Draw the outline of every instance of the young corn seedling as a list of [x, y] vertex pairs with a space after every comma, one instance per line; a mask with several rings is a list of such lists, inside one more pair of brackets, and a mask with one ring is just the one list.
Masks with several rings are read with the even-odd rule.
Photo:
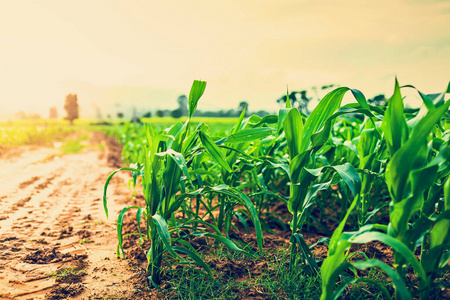
[[[297, 244], [303, 253], [309, 253], [303, 256], [307, 261], [307, 265], [317, 272], [317, 266], [304, 242], [299, 242], [303, 237], [297, 233], [302, 227], [306, 219], [307, 211], [320, 191], [329, 189], [330, 185], [342, 179], [352, 192], [355, 198], [359, 197], [361, 180], [354, 167], [348, 163], [315, 168], [315, 155], [329, 138], [333, 122], [338, 116], [349, 113], [363, 113], [373, 118], [365, 98], [359, 91], [346, 88], [338, 88], [325, 96], [307, 119], [304, 125], [298, 110], [291, 108], [289, 100], [285, 109], [280, 110], [279, 117], [279, 130], [283, 127], [286, 138], [289, 157], [289, 172], [291, 183], [288, 207], [293, 216], [291, 227], [293, 235], [291, 239], [291, 259], [290, 264], [291, 270], [296, 263]], [[347, 91], [351, 91], [358, 103], [339, 108], [344, 95]], [[330, 170], [336, 175], [326, 182], [316, 182], [317, 178], [324, 172]]]

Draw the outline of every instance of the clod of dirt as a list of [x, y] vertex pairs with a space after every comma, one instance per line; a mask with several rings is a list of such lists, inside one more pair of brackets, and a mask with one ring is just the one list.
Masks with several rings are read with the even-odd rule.
[[72, 257], [69, 253], [63, 254], [60, 252], [55, 249], [57, 248], [52, 248], [54, 249], [38, 250], [31, 253], [27, 254], [23, 260], [25, 262], [35, 264], [44, 264], [62, 261], [68, 258], [72, 258]]
[[84, 230], [79, 230], [77, 233], [77, 234], [80, 238], [85, 239], [91, 236], [91, 232], [88, 231], [88, 230], [82, 229]]
[[[219, 272], [223, 273], [225, 277], [232, 278], [236, 280], [243, 278], [245, 279], [248, 274], [249, 269], [252, 269], [252, 265], [255, 265], [255, 262], [241, 261], [227, 258], [222, 260], [214, 258], [207, 262], [208, 265], [213, 268]], [[261, 272], [261, 268], [266, 264], [257, 266], [260, 267], [259, 273]]]
[[197, 250], [198, 250], [204, 246], [208, 246], [207, 239], [205, 236], [201, 236], [199, 237], [194, 237], [190, 242], [191, 245]]
[[90, 221], [94, 220], [93, 219], [91, 215], [90, 214], [86, 215], [84, 218], [83, 216], [83, 220]]
[[58, 238], [59, 239], [63, 239], [71, 236], [73, 231], [73, 227], [71, 226], [69, 226], [68, 229], [63, 229], [60, 234]]
[[51, 300], [63, 299], [67, 299], [70, 297], [74, 297], [80, 294], [84, 291], [84, 287], [82, 283], [75, 283], [77, 284], [69, 283], [61, 283], [51, 291], [51, 292], [46, 295], [46, 299]]

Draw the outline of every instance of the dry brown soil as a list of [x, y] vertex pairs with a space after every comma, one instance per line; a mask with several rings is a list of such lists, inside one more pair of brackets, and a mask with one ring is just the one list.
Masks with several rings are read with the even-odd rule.
[[120, 147], [101, 133], [91, 133], [84, 149], [76, 154], [62, 154], [54, 147], [35, 147], [29, 146], [16, 148], [12, 151], [1, 151], [0, 160], [0, 299], [98, 299], [110, 295], [124, 294], [134, 290], [130, 279], [141, 271], [131, 269], [126, 261], [117, 258], [115, 253], [117, 244], [115, 219], [123, 205], [116, 202], [127, 198], [129, 191], [123, 184], [129, 179], [124, 175], [112, 181], [108, 192], [110, 217], [106, 219], [102, 204], [103, 185], [108, 175], [117, 167], [120, 160]]

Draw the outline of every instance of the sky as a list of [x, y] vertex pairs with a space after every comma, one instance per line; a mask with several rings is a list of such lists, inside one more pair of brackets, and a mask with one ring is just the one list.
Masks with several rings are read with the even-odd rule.
[[450, 79], [450, 1], [424, 0], [367, 0], [363, 1], [285, 0], [235, 0], [219, 1], [207, 0], [173, 1], [130, 0], [126, 1], [102, 0], [39, 0], [0, 0], [0, 118], [18, 111], [37, 112], [46, 117], [51, 106], [57, 106], [59, 114], [63, 114], [63, 102], [68, 93], [77, 93], [82, 116], [91, 117], [96, 109], [104, 115], [130, 111], [130, 107], [136, 107], [140, 112], [166, 108], [173, 109], [177, 107], [177, 96], [187, 94], [194, 79], [208, 81], [206, 91], [198, 106], [200, 110], [235, 109], [241, 101], [248, 101], [250, 112], [262, 109], [275, 112], [279, 107], [275, 101], [286, 92], [286, 85], [291, 91], [332, 84], [358, 89], [369, 98], [381, 93], [389, 97], [392, 93], [396, 75], [401, 85], [412, 84], [425, 93], [438, 93], [445, 89]]

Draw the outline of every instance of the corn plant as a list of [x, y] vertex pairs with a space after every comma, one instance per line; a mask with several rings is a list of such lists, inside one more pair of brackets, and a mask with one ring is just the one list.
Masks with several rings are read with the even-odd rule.
[[[425, 300], [433, 285], [433, 280], [439, 270], [446, 266], [450, 258], [447, 251], [450, 245], [450, 214], [448, 203], [450, 181], [440, 178], [444, 194], [442, 212], [430, 218], [423, 211], [440, 172], [448, 169], [450, 155], [448, 141], [441, 142], [438, 153], [432, 149], [433, 141], [433, 131], [450, 106], [450, 101], [434, 103], [420, 92], [425, 107], [408, 123], [403, 113], [403, 100], [396, 80], [394, 94], [390, 99], [381, 125], [390, 157], [385, 176], [391, 199], [389, 216], [390, 221], [388, 226], [381, 224], [364, 225], [358, 232], [343, 232], [343, 228], [351, 212], [357, 206], [357, 199], [354, 200], [346, 216], [332, 236], [329, 246], [329, 253], [321, 268], [323, 294], [321, 299], [335, 299], [340, 295], [347, 284], [363, 280], [378, 287], [383, 291], [384, 287], [364, 277], [345, 281], [334, 292], [334, 285], [340, 273], [348, 267], [364, 269], [374, 267], [380, 268], [392, 279], [395, 290], [396, 299], [411, 299], [411, 294], [404, 281], [406, 269], [410, 265], [419, 277], [419, 289], [412, 292]], [[346, 261], [346, 255], [352, 243], [365, 243], [376, 240], [383, 242], [394, 249], [394, 270], [382, 262], [375, 260], [351, 263]], [[418, 260], [414, 255], [414, 250], [421, 244], [421, 256]], [[447, 170], [442, 176], [449, 175]]]
[[[291, 227], [293, 234], [291, 249], [291, 259], [290, 263], [291, 269], [296, 263], [296, 244], [300, 245], [303, 253], [307, 253], [310, 249], [306, 249], [297, 241], [302, 237], [296, 233], [302, 228], [307, 216], [306, 212], [313, 203], [319, 191], [326, 190], [334, 183], [342, 179], [356, 198], [359, 197], [361, 181], [354, 167], [348, 163], [340, 165], [328, 165], [316, 169], [315, 154], [319, 151], [329, 138], [334, 120], [339, 116], [350, 113], [363, 113], [373, 118], [365, 98], [359, 90], [351, 90], [347, 88], [338, 88], [325, 96], [307, 119], [304, 125], [299, 112], [291, 107], [288, 100], [286, 108], [281, 110], [279, 116], [279, 129], [283, 128], [286, 138], [289, 157], [289, 173], [291, 181], [290, 196], [288, 207], [293, 216]], [[358, 103], [339, 108], [344, 95], [347, 91], [351, 91]], [[323, 182], [317, 182], [316, 180], [323, 172], [332, 172], [338, 176], [332, 176], [330, 180]], [[309, 258], [308, 265], [315, 265], [314, 261]], [[311, 257], [303, 255], [304, 258]]]
[[[124, 215], [130, 209], [137, 209], [136, 217], [140, 233], [133, 233], [151, 241], [151, 248], [147, 251], [149, 281], [157, 287], [161, 279], [161, 267], [163, 256], [166, 251], [179, 260], [186, 262], [178, 253], [182, 253], [187, 255], [210, 275], [212, 274], [210, 268], [206, 265], [192, 246], [181, 238], [172, 239], [171, 235], [177, 232], [181, 228], [192, 228], [187, 224], [180, 224], [175, 221], [174, 214], [185, 201], [189, 197], [193, 195], [198, 196], [203, 192], [213, 191], [218, 192], [225, 192], [233, 195], [237, 198], [247, 200], [245, 196], [238, 191], [229, 192], [226, 186], [215, 187], [204, 190], [190, 191], [185, 187], [195, 188], [190, 176], [185, 156], [190, 156], [189, 151], [196, 151], [196, 141], [200, 137], [206, 149], [219, 164], [224, 163], [219, 150], [212, 140], [201, 130], [190, 133], [190, 120], [205, 89], [206, 82], [194, 81], [189, 97], [189, 117], [184, 124], [178, 123], [165, 131], [155, 132], [150, 128], [147, 129], [147, 135], [143, 165], [142, 169], [125, 167], [115, 171], [107, 178], [104, 189], [103, 202], [106, 215], [108, 214], [106, 195], [108, 185], [112, 177], [119, 171], [131, 171], [135, 182], [137, 176], [141, 176], [145, 201], [145, 207], [129, 206], [122, 209], [117, 220], [118, 244], [117, 253], [120, 257], [119, 249], [125, 255], [122, 245], [123, 239], [122, 230]], [[195, 220], [189, 223], [199, 222], [210, 227], [215, 230], [217, 234], [203, 233], [222, 242], [231, 249], [242, 251], [231, 241], [223, 237], [218, 229], [200, 220]], [[146, 232], [142, 233], [140, 227], [140, 222], [143, 217], [146, 223]], [[248, 199], [246, 206], [252, 208], [251, 203]], [[173, 246], [174, 242], [183, 246]]]

